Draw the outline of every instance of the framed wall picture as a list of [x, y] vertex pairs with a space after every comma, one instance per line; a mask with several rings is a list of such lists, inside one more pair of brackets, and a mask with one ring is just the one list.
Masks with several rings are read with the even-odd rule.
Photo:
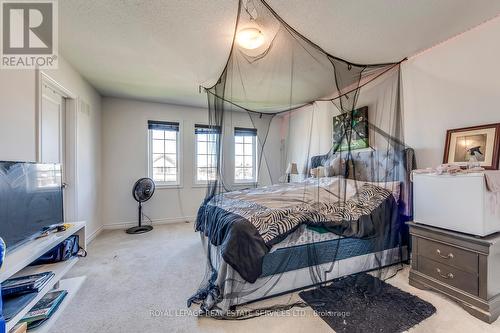
[[[368, 119], [368, 107], [365, 106], [340, 115], [333, 118], [333, 145], [339, 145], [338, 151], [346, 151], [350, 149], [353, 150], [364, 149], [369, 147]], [[348, 130], [353, 134], [349, 143], [345, 135]]]
[[473, 155], [481, 166], [486, 169], [498, 169], [499, 163], [500, 139], [500, 123], [497, 124], [493, 124], [454, 129], [451, 129], [447, 131], [443, 163], [457, 164], [465, 167]]

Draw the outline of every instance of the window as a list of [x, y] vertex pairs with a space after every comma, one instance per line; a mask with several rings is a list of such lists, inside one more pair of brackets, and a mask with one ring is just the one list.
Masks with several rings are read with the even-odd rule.
[[199, 184], [208, 182], [216, 179], [217, 173], [217, 153], [216, 148], [221, 132], [220, 127], [216, 127], [207, 125], [200, 125], [196, 124], [195, 127], [196, 147], [195, 172], [195, 182]]
[[159, 185], [178, 185], [180, 180], [179, 169], [179, 123], [172, 122], [148, 121], [149, 151], [149, 176]]
[[257, 151], [256, 143], [257, 129], [235, 128], [234, 134], [235, 136], [235, 182], [256, 182], [257, 177], [256, 166], [256, 159]]

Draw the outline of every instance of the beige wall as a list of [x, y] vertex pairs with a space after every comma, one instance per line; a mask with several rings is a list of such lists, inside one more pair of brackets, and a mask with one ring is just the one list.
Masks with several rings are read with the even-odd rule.
[[417, 162], [419, 167], [431, 167], [442, 163], [446, 131], [448, 129], [500, 122], [500, 67], [498, 63], [500, 56], [500, 18], [497, 18], [421, 54], [405, 62], [403, 67], [405, 132], [406, 142], [416, 149]]
[[[180, 122], [181, 156], [180, 166], [181, 172], [181, 186], [176, 188], [168, 187], [157, 187], [154, 196], [144, 204], [144, 213], [155, 223], [165, 223], [194, 220], [198, 209], [206, 193], [206, 186], [195, 184], [194, 174], [195, 162], [195, 143], [194, 124], [208, 124], [208, 111], [204, 108], [189, 107], [160, 103], [144, 102], [120, 98], [103, 98], [103, 200], [103, 220], [106, 228], [128, 227], [137, 224], [137, 204], [131, 194], [133, 185], [137, 179], [148, 176], [147, 127], [147, 120]], [[232, 135], [233, 127], [253, 127], [250, 119], [244, 111], [225, 114], [224, 162], [225, 176], [230, 182], [234, 165], [232, 154], [234, 143]], [[268, 151], [270, 166], [276, 168], [276, 164], [280, 162], [279, 155], [279, 130], [274, 130], [270, 135], [271, 140], [278, 140], [277, 153]], [[263, 162], [259, 178], [261, 184], [269, 183], [269, 174], [266, 170], [267, 163]]]
[[147, 120], [170, 121], [177, 121], [181, 123], [181, 147], [183, 162], [181, 188], [157, 188], [153, 198], [144, 204], [144, 213], [157, 223], [188, 220], [193, 220], [205, 193], [205, 189], [201, 187], [192, 187], [193, 169], [186, 166], [193, 165], [194, 153], [194, 133], [186, 129], [193, 127], [195, 123], [206, 123], [208, 118], [206, 110], [202, 109], [114, 98], [103, 98], [103, 176], [103, 220], [106, 227], [123, 227], [137, 224], [137, 204], [133, 198], [131, 193], [133, 185], [137, 179], [148, 176], [147, 134]]
[[0, 70], [0, 160], [23, 161], [36, 161], [36, 156], [36, 75], [35, 71], [27, 70], [5, 70]]

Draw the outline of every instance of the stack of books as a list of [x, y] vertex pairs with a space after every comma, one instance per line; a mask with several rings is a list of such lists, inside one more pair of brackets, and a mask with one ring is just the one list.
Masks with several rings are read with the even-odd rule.
[[55, 274], [52, 272], [45, 272], [37, 274], [8, 279], [2, 283], [2, 297], [9, 297], [21, 294], [35, 292], [39, 292], [48, 282]]
[[35, 298], [37, 294], [52, 278], [55, 274], [51, 271], [47, 272], [8, 279], [1, 284], [2, 290], [2, 296], [3, 304], [2, 309], [4, 318], [7, 322], [15, 316]]
[[54, 314], [61, 303], [67, 295], [67, 290], [61, 290], [48, 293], [38, 301], [34, 307], [21, 319], [21, 322], [26, 322], [28, 330], [35, 328], [41, 325], [46, 321]]

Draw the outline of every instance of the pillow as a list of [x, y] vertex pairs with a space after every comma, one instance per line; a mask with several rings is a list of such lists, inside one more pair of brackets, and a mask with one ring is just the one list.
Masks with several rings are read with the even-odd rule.
[[318, 178], [325, 177], [326, 172], [325, 171], [326, 168], [323, 166], [319, 166], [317, 169], [317, 176]]
[[317, 172], [318, 174], [317, 168], [311, 168], [310, 171], [310, 176], [313, 178], [317, 178]]
[[313, 178], [317, 178], [324, 177], [325, 175], [325, 167], [324, 167], [321, 166], [316, 168], [310, 169], [310, 173]]
[[324, 175], [327, 177], [331, 177], [340, 175], [344, 175], [343, 169], [344, 169], [345, 164], [345, 160], [343, 159], [338, 155], [330, 161], [329, 165], [326, 166], [325, 169]]

